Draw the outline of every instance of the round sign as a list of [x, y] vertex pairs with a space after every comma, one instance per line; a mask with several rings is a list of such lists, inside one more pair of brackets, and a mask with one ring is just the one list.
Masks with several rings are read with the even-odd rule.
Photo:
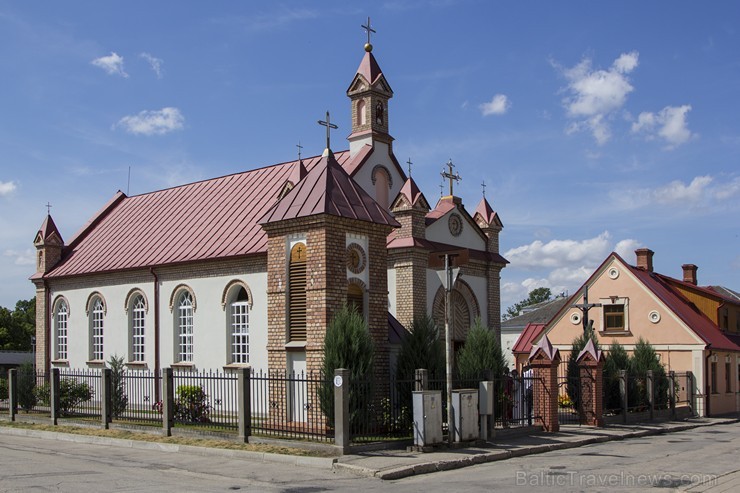
[[334, 378], [334, 383], [335, 387], [339, 388], [340, 387], [343, 385], [343, 380], [342, 376], [338, 375], [337, 374]]

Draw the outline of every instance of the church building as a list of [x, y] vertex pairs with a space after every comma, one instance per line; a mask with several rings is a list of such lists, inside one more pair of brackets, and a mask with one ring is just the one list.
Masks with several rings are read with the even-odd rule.
[[33, 241], [37, 251], [37, 271], [31, 278], [37, 290], [36, 367], [101, 368], [113, 354], [125, 357], [129, 369], [225, 369], [246, 366], [259, 370], [313, 371], [321, 368], [325, 328], [342, 303], [354, 305], [364, 315], [376, 346], [376, 377], [388, 379], [393, 351], [415, 317], [432, 314], [443, 329], [445, 296], [435, 263], [441, 252], [462, 251], [466, 260], [452, 294], [454, 341], [462, 342], [476, 317], [500, 334], [500, 272], [507, 262], [499, 253], [499, 235], [504, 225], [484, 196], [471, 214], [454, 192], [452, 166], [449, 162], [450, 191], [433, 206], [394, 157], [389, 103], [394, 94], [368, 43], [362, 60], [347, 89], [352, 123], [348, 150], [332, 152], [329, 140], [330, 120], [327, 112], [327, 147], [323, 154], [134, 196], [118, 192], [67, 242], [48, 214]]

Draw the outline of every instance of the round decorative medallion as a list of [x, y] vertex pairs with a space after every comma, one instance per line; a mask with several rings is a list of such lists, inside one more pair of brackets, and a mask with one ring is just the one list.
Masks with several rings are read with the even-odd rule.
[[448, 224], [450, 232], [453, 236], [458, 236], [461, 234], [463, 227], [462, 217], [458, 214], [451, 214], [448, 221]]
[[570, 320], [572, 324], [577, 325], [581, 323], [581, 314], [576, 312], [575, 312], [571, 314], [570, 319]]
[[617, 279], [619, 276], [619, 270], [615, 267], [611, 267], [608, 271], [608, 276], [612, 279]]
[[654, 323], [654, 324], [659, 322], [661, 318], [660, 314], [657, 310], [653, 310], [648, 313], [648, 318], [650, 322]]
[[359, 274], [365, 269], [366, 263], [366, 255], [362, 247], [356, 243], [351, 243], [347, 248], [347, 267], [352, 273]]

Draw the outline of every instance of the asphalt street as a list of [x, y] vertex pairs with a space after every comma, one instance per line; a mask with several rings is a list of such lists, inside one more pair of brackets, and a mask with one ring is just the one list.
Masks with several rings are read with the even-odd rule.
[[705, 427], [678, 433], [612, 442], [518, 458], [455, 470], [391, 481], [356, 477], [327, 469], [195, 454], [154, 450], [140, 450], [0, 434], [0, 491], [125, 492], [212, 492], [235, 491], [293, 492], [343, 491], [448, 492], [513, 491], [642, 491], [659, 487], [662, 491], [683, 490], [702, 492], [740, 491], [740, 424]]

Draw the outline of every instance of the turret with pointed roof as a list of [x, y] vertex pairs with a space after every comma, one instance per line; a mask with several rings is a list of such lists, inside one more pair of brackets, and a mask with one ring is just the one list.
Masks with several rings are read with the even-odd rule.
[[391, 209], [402, 228], [396, 232], [396, 238], [425, 238], [425, 217], [430, 209], [429, 203], [413, 179], [409, 176], [391, 206]]
[[37, 270], [32, 279], [41, 277], [52, 269], [58, 263], [61, 258], [62, 250], [64, 246], [64, 242], [60, 233], [51, 216], [47, 215], [36, 235], [34, 239], [34, 245], [37, 251]]
[[478, 225], [488, 238], [488, 243], [487, 248], [489, 252], [499, 254], [499, 236], [500, 232], [503, 228], [503, 224], [498, 215], [492, 208], [484, 195], [473, 213], [473, 218]]
[[372, 46], [368, 43], [365, 48], [366, 52], [354, 77], [347, 90], [347, 94], [351, 100], [352, 132], [348, 138], [350, 145], [350, 151], [353, 155], [366, 144], [372, 145], [374, 141], [384, 142], [390, 147], [393, 140], [389, 133], [389, 116], [388, 105], [389, 99], [393, 97], [393, 92], [372, 52]]

